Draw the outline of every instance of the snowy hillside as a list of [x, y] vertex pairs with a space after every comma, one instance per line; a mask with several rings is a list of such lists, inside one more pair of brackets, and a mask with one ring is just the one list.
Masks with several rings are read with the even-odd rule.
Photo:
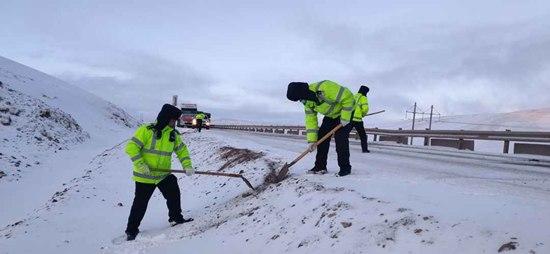
[[61, 110], [70, 115], [82, 126], [83, 130], [89, 133], [93, 136], [102, 135], [103, 131], [116, 130], [121, 127], [131, 127], [136, 125], [136, 121], [128, 114], [116, 106], [94, 95], [79, 88], [66, 83], [63, 81], [31, 68], [2, 57], [0, 57], [0, 80], [11, 89], [30, 97], [43, 102], [50, 107]]
[[10, 180], [16, 179], [20, 176], [21, 168], [35, 167], [40, 164], [38, 153], [49, 153], [68, 149], [72, 146], [90, 139], [99, 138], [109, 132], [118, 131], [136, 126], [137, 122], [128, 114], [114, 105], [76, 87], [70, 85], [60, 80], [5, 58], [0, 57], [0, 138], [1, 142], [0, 163], [0, 178], [5, 177]]
[[[506, 113], [481, 114], [433, 117], [432, 129], [437, 130], [473, 130], [502, 131], [508, 129], [515, 131], [550, 131], [550, 108], [526, 110]], [[373, 122], [369, 124], [367, 118], [366, 123], [372, 127], [396, 129], [399, 128], [410, 129], [412, 124], [412, 119], [398, 121], [382, 122]], [[429, 127], [429, 117], [417, 116], [415, 125], [415, 129], [425, 129]]]

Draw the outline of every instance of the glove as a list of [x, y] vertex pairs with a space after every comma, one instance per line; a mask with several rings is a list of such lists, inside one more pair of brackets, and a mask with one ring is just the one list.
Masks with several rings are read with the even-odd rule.
[[190, 168], [186, 168], [185, 170], [185, 174], [188, 176], [192, 176], [195, 172], [195, 169], [191, 167]]
[[317, 145], [315, 144], [317, 143], [314, 143], [310, 144], [308, 148], [308, 152], [310, 153], [314, 151], [315, 151]]
[[151, 173], [150, 169], [147, 164], [146, 164], [143, 162], [139, 163], [136, 166], [138, 170], [139, 171], [145, 174], [149, 174]]

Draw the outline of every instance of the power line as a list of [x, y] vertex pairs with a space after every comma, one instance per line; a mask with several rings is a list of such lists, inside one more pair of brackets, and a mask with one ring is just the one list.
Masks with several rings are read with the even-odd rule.
[[[412, 124], [412, 130], [414, 130], [415, 122], [418, 121], [424, 121], [424, 115], [429, 116], [429, 129], [431, 130], [433, 120], [433, 116], [437, 116], [439, 121], [440, 119], [441, 121], [441, 113], [438, 112], [432, 104], [430, 107], [429, 113], [421, 109], [416, 102], [415, 102], [413, 106], [405, 111], [405, 119], [408, 119], [408, 114], [412, 114], [413, 119]], [[419, 114], [421, 118], [420, 120], [415, 117]], [[412, 141], [412, 136], [411, 139]]]

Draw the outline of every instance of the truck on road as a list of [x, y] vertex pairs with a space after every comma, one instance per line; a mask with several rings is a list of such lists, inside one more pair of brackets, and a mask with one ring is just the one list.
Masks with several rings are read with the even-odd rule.
[[[196, 115], [202, 111], [198, 111], [198, 109], [197, 104], [189, 103], [182, 103], [180, 109], [181, 107], [182, 114], [177, 124], [178, 127], [196, 128], [197, 126], [197, 122], [195, 118]], [[206, 112], [201, 112], [205, 114], [205, 118], [203, 121], [203, 128], [209, 129], [210, 125], [211, 118], [211, 114]]]
[[195, 117], [195, 116], [198, 112], [197, 108], [197, 104], [187, 103], [182, 103], [181, 106], [182, 114], [177, 124], [178, 127], [185, 127], [192, 128]]

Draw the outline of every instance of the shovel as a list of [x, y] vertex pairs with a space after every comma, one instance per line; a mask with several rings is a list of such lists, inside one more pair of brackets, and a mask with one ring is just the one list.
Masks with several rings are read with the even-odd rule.
[[[295, 164], [308, 154], [310, 152], [308, 148], [291, 162], [289, 163], [285, 163], [284, 165], [279, 172], [277, 178], [279, 181], [283, 180], [286, 176], [289, 170], [289, 168]], [[338, 130], [344, 126], [341, 124], [339, 124], [314, 144], [317, 146], [329, 138]]]
[[[240, 178], [244, 181], [247, 186], [253, 190], [255, 190], [254, 188], [248, 180], [242, 174], [228, 173], [219, 172], [205, 171], [195, 171], [195, 174], [202, 175], [222, 176], [229, 177], [238, 178]], [[159, 169], [158, 171], [168, 172], [173, 173], [186, 173], [186, 171], [184, 170], [177, 170], [173, 169], [167, 170], [163, 170]]]
[[367, 114], [366, 116], [376, 115], [377, 114], [383, 113], [386, 111], [384, 110], [379, 110], [381, 111], [377, 111], [372, 113]]

